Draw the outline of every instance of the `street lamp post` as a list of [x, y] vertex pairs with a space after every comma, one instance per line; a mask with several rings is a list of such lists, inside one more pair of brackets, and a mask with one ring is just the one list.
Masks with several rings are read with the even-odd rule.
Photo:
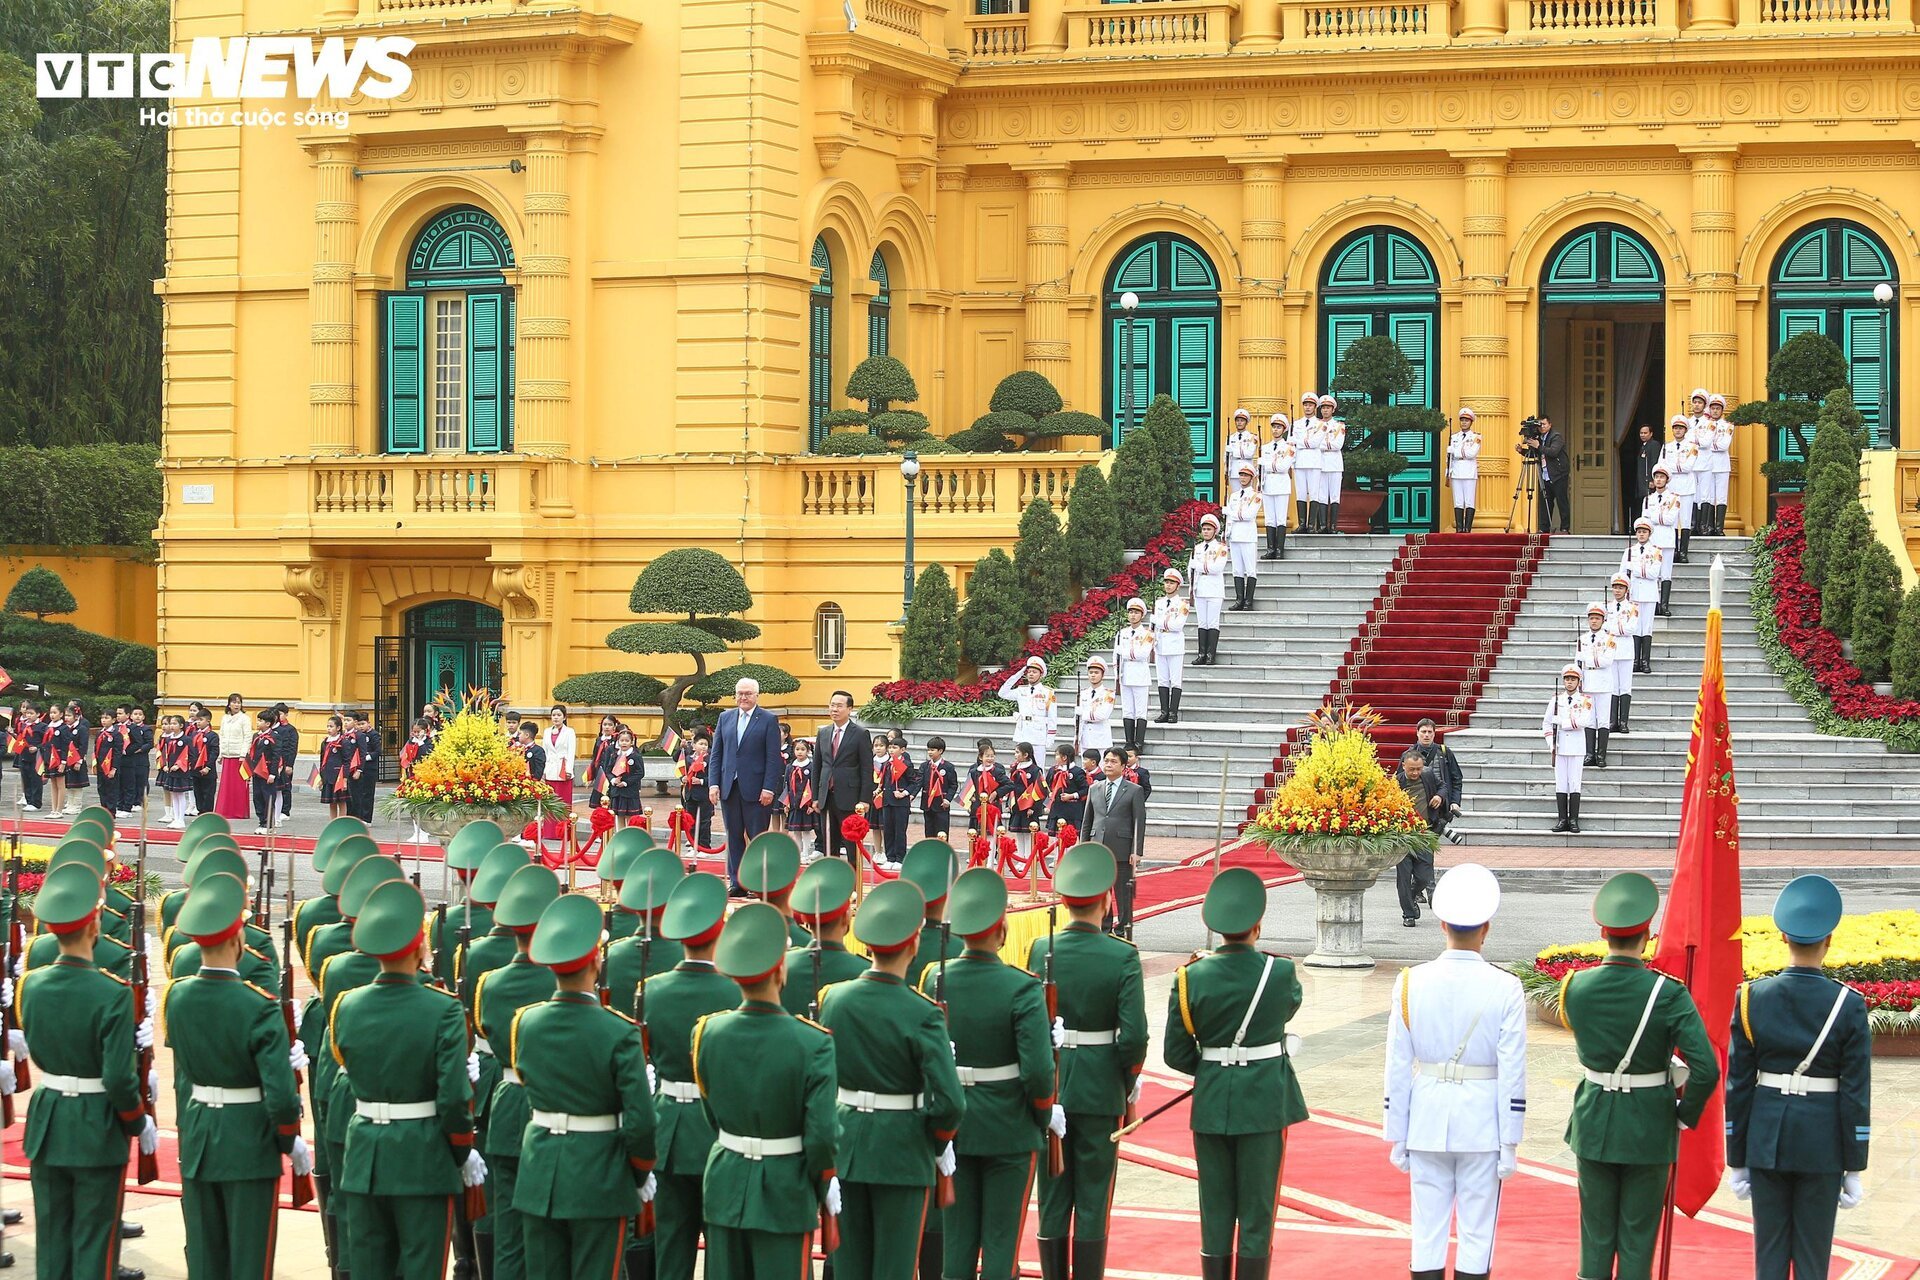
[[905, 534], [903, 574], [903, 609], [899, 625], [904, 627], [913, 598], [915, 557], [914, 544], [915, 482], [920, 470], [920, 463], [915, 452], [910, 450], [904, 454], [900, 466], [900, 472], [904, 480], [906, 493]]
[[[1894, 320], [1890, 309], [1896, 295], [1896, 289], [1890, 283], [1882, 282], [1874, 287], [1872, 296], [1882, 315], [1882, 369], [1892, 364], [1894, 350], [1892, 328]], [[1886, 429], [1886, 438], [1891, 444], [1897, 440], [1896, 425], [1888, 421], [1888, 403], [1892, 398], [1893, 387], [1888, 385], [1883, 389], [1880, 416], [1881, 423]]]
[[1140, 302], [1138, 294], [1132, 291], [1126, 291], [1121, 295], [1120, 304], [1123, 314], [1123, 373], [1121, 430], [1114, 442], [1116, 448], [1133, 424], [1133, 360], [1134, 314]]

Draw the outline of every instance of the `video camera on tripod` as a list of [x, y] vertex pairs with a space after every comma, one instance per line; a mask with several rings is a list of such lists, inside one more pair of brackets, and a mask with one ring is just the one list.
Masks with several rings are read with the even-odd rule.
[[1536, 510], [1541, 484], [1541, 448], [1546, 429], [1540, 416], [1528, 416], [1521, 421], [1516, 452], [1521, 464], [1512, 495], [1505, 529], [1512, 533], [1517, 516], [1524, 532], [1532, 532], [1535, 526]]

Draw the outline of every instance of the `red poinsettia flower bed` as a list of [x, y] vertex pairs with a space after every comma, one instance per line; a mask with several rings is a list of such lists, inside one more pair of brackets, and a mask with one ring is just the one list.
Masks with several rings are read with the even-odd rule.
[[[1911, 1012], [1920, 1007], [1920, 980], [1868, 980], [1844, 979], [1845, 983], [1862, 994], [1870, 1011]], [[1599, 963], [1598, 959], [1582, 957], [1568, 960], [1537, 960], [1532, 964], [1535, 971], [1557, 982], [1570, 972], [1589, 968]]]
[[[1187, 552], [1197, 539], [1200, 517], [1218, 508], [1201, 501], [1188, 501], [1167, 516], [1160, 533], [1147, 543], [1144, 556], [1120, 569], [1103, 584], [1086, 592], [1077, 603], [1049, 618], [1045, 634], [1028, 645], [1014, 665], [1019, 667], [1030, 655], [1049, 659], [1079, 640], [1129, 599], [1137, 596], [1149, 601], [1158, 594], [1160, 577], [1169, 566], [1185, 571], [1184, 560]], [[932, 681], [896, 680], [873, 685], [874, 698], [903, 703], [949, 702], [967, 704], [996, 699], [1005, 676], [994, 673], [967, 684], [952, 680]]]
[[1855, 665], [1844, 657], [1840, 638], [1822, 625], [1820, 590], [1805, 579], [1803, 567], [1806, 543], [1803, 505], [1783, 506], [1766, 541], [1773, 563], [1772, 591], [1779, 641], [1788, 652], [1805, 667], [1840, 716], [1852, 719], [1891, 721], [1920, 719], [1920, 702], [1897, 699], [1877, 693]]

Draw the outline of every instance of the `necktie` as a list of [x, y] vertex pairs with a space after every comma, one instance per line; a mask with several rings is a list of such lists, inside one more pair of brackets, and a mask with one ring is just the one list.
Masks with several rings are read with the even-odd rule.
[[1117, 783], [1113, 782], [1109, 782], [1109, 789], [1106, 796], [1106, 802], [1104, 807], [1103, 814], [1110, 815], [1112, 805], [1114, 801], [1117, 791]]
[[742, 745], [751, 713], [736, 711], [736, 745]]
[[837, 760], [840, 750], [844, 726], [837, 726], [834, 731], [831, 744], [830, 762]]

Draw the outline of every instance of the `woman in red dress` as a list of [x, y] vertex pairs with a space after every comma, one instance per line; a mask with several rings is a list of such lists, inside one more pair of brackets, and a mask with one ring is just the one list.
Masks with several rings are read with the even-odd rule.
[[219, 722], [219, 782], [215, 803], [215, 812], [232, 820], [244, 820], [252, 813], [251, 786], [245, 768], [245, 757], [253, 738], [254, 720], [247, 714], [241, 695], [234, 693], [227, 698], [225, 712]]

